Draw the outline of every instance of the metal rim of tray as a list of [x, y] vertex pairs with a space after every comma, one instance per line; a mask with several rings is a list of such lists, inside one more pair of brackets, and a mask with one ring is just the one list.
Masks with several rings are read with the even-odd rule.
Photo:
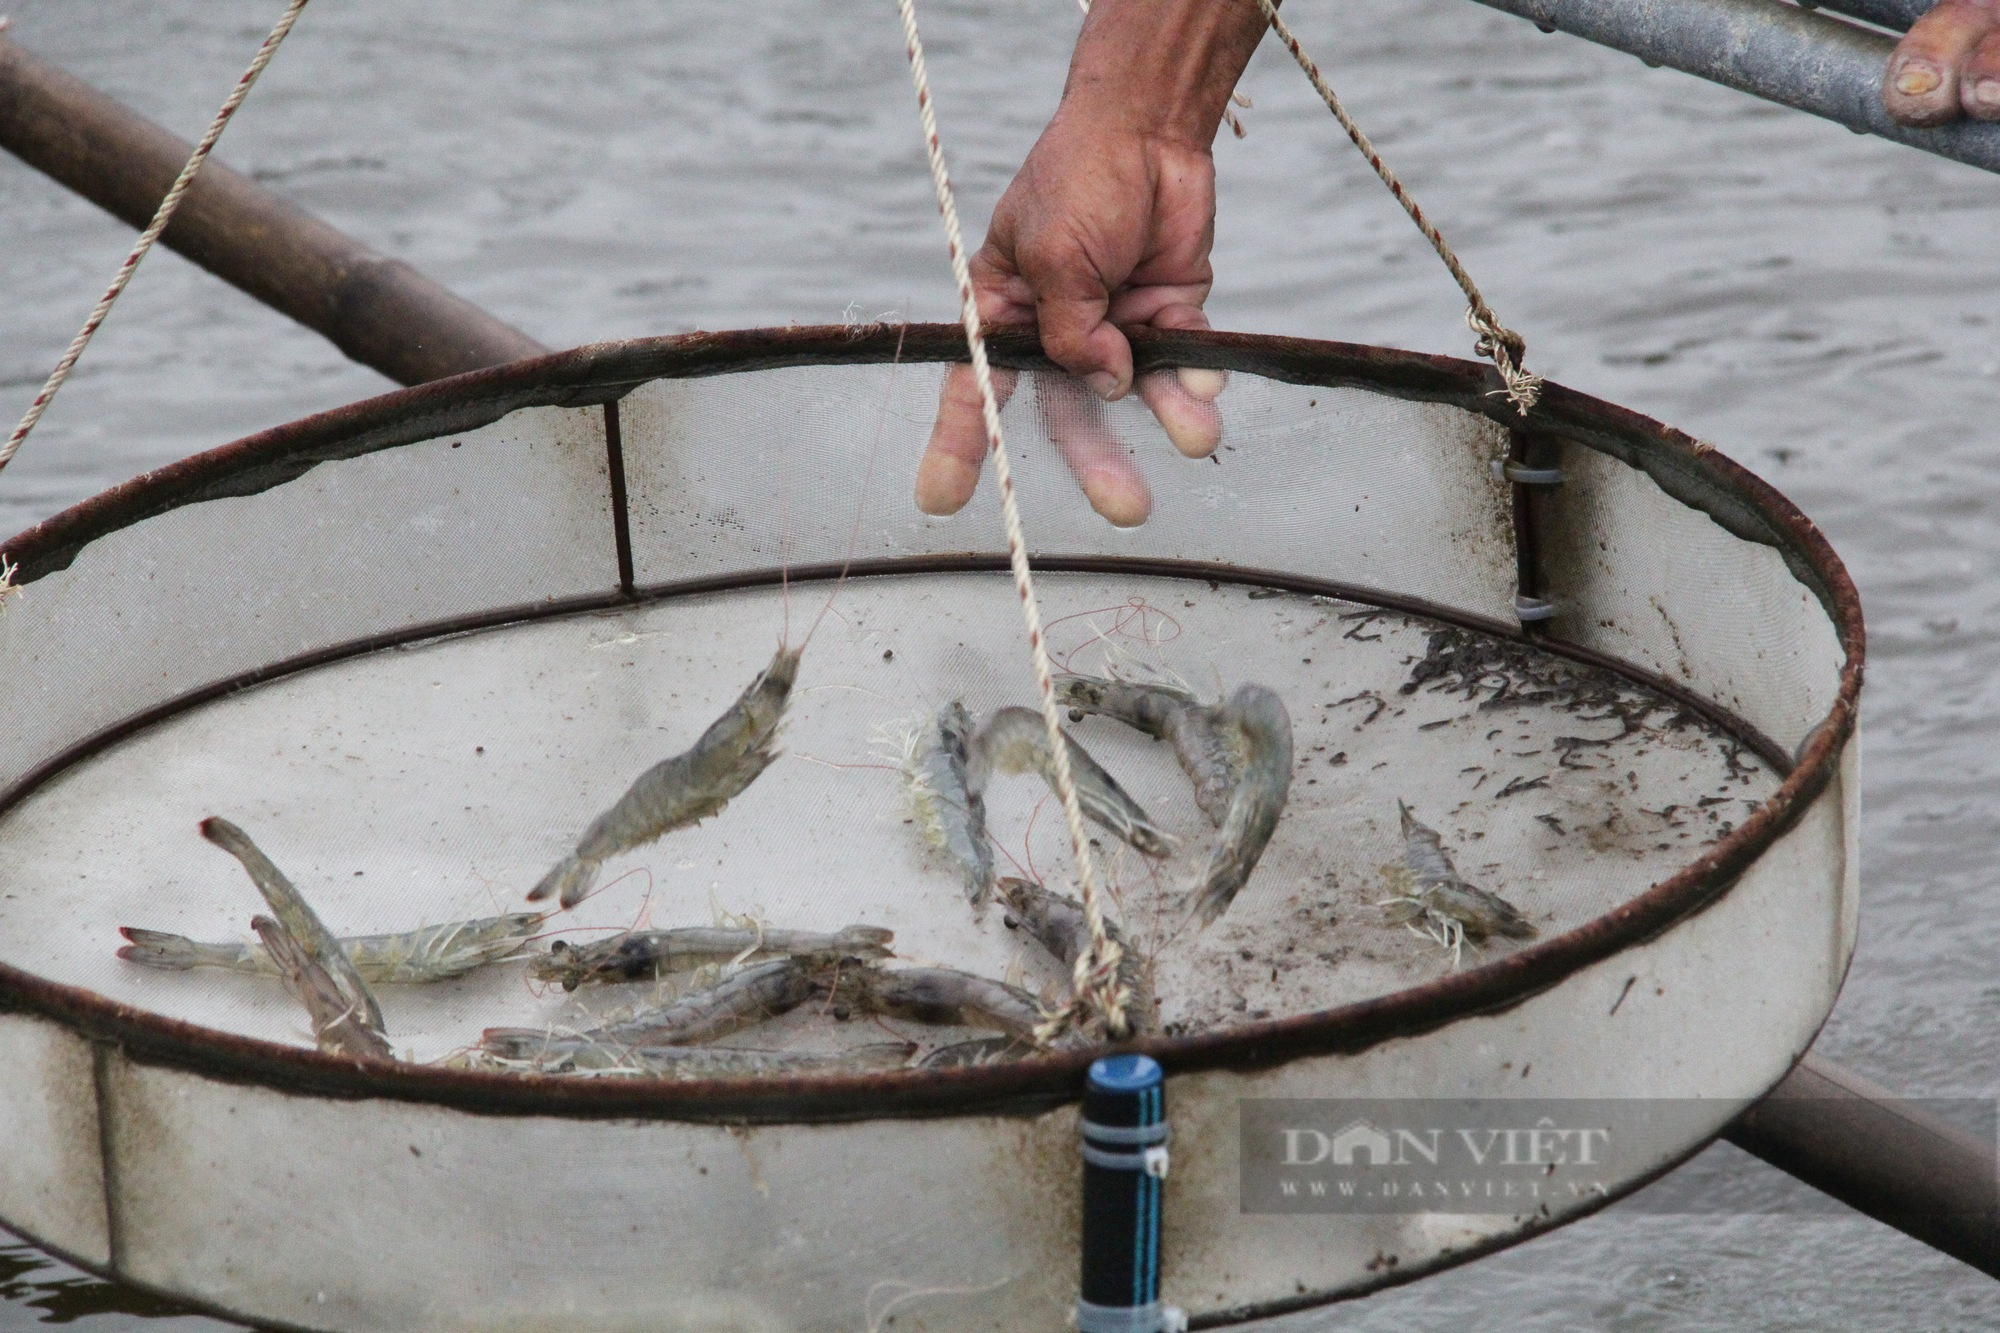
[[[1793, 825], [1829, 783], [1856, 723], [1866, 644], [1858, 593], [1822, 533], [1778, 491], [1714, 449], [1665, 424], [1551, 383], [1525, 423], [1504, 403], [1491, 365], [1378, 347], [1259, 335], [1131, 329], [1137, 370], [1175, 366], [1236, 370], [1295, 384], [1355, 388], [1473, 411], [1511, 429], [1563, 437], [1642, 467], [1674, 497], [1696, 504], [1739, 536], [1776, 547], [1829, 614], [1845, 654], [1835, 702], [1792, 757], [1740, 719], [1653, 673], [1573, 644], [1536, 636], [1534, 647], [1609, 669], [1698, 710], [1744, 740], [1783, 776], [1779, 788], [1735, 830], [1665, 880], [1577, 928], [1463, 971], [1366, 1001], [1189, 1036], [1149, 1038], [1132, 1044], [1175, 1072], [1266, 1069], [1301, 1057], [1350, 1053], [1514, 1006], [1600, 959], [1650, 939], [1726, 894], [1739, 875]], [[406, 1100], [485, 1114], [790, 1123], [1031, 1111], [1075, 1100], [1094, 1051], [1061, 1052], [1009, 1065], [768, 1079], [662, 1083], [457, 1071], [424, 1066], [360, 1063], [175, 1020], [0, 963], [0, 1009], [45, 1016], [141, 1061], [308, 1095]], [[25, 583], [65, 567], [94, 538], [185, 504], [270, 490], [322, 463], [478, 427], [523, 407], [610, 405], [643, 382], [811, 364], [963, 361], [963, 334], [957, 325], [873, 325], [698, 333], [593, 345], [417, 386], [275, 427], [137, 477], [35, 526], [1, 546]], [[148, 725], [244, 686], [404, 642], [777, 580], [775, 570], [637, 589], [630, 578], [622, 460], [614, 410], [606, 416], [622, 589], [615, 593], [499, 610], [350, 641], [191, 692], [83, 740], [0, 792], [1, 814], [58, 772]], [[1267, 571], [1161, 560], [1044, 556], [1038, 568], [1180, 575], [1334, 595], [1524, 641], [1522, 629], [1375, 591]], [[1004, 558], [974, 555], [858, 563], [855, 575], [1005, 569]], [[999, 332], [991, 337], [993, 360], [1004, 367], [1050, 369], [1031, 333]], [[794, 580], [832, 572], [794, 568]]]

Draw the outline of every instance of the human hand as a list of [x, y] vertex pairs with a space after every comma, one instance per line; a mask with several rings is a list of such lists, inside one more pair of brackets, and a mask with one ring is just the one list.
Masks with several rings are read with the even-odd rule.
[[[1092, 0], [1060, 107], [997, 206], [986, 242], [969, 263], [978, 313], [985, 325], [1037, 325], [1047, 356], [1078, 378], [1038, 376], [1037, 411], [1093, 508], [1116, 525], [1136, 526], [1151, 513], [1151, 494], [1129, 451], [1106, 424], [1098, 402], [1119, 400], [1134, 388], [1132, 349], [1118, 324], [1205, 330], [1215, 212], [1214, 166], [1210, 151], [1226, 102], [1266, 27], [1256, 0]], [[981, 397], [970, 368], [958, 365], [945, 376], [937, 420], [916, 478], [916, 503], [927, 514], [953, 514], [972, 497], [987, 450]], [[1220, 443], [1223, 372], [1183, 368], [1140, 375], [1136, 388], [1178, 450], [1190, 457], [1208, 457]], [[995, 394], [1004, 402], [1018, 380], [1014, 372], [994, 371]]]
[[1884, 76], [1882, 101], [1893, 118], [1902, 124], [1921, 127], [1948, 124], [1964, 116], [1983, 121], [2000, 120], [2000, 0], [1942, 0], [1914, 24], [1892, 54]]
[[[1151, 513], [1151, 492], [1130, 453], [1105, 422], [1096, 400], [1118, 400], [1133, 387], [1133, 357], [1119, 323], [1178, 329], [1208, 328], [1201, 306], [1210, 289], [1214, 207], [1214, 167], [1206, 147], [1171, 142], [1059, 111], [996, 208], [987, 240], [970, 265], [980, 316], [987, 325], [1037, 325], [1047, 355], [1082, 381], [1044, 376], [1036, 399], [1039, 414], [1093, 508], [1117, 526], [1136, 526]], [[947, 373], [935, 426], [917, 476], [916, 503], [927, 514], [952, 514], [970, 500], [987, 450], [980, 395], [970, 367], [959, 364]], [[1213, 403], [1225, 384], [1221, 371], [1154, 371], [1138, 378], [1138, 391], [1177, 448], [1188, 457], [1206, 457], [1221, 441], [1220, 413]], [[994, 387], [1002, 402], [1012, 393], [1017, 373], [995, 370]]]

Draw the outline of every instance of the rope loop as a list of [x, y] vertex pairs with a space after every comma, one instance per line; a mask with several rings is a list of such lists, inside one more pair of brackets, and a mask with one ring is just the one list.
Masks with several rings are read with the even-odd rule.
[[1490, 307], [1468, 306], [1465, 318], [1469, 328], [1476, 334], [1475, 349], [1477, 354], [1493, 361], [1505, 385], [1504, 389], [1492, 392], [1505, 397], [1523, 417], [1537, 404], [1544, 379], [1521, 368], [1525, 353], [1525, 339], [1519, 334], [1500, 325]]

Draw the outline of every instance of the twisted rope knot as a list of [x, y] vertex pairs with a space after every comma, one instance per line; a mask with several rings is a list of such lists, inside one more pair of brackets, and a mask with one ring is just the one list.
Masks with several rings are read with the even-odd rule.
[[1473, 304], [1466, 311], [1466, 323], [1476, 335], [1475, 350], [1478, 355], [1492, 360], [1506, 387], [1501, 393], [1525, 417], [1539, 400], [1544, 377], [1525, 371], [1522, 366], [1525, 354], [1525, 338], [1501, 325], [1492, 311], [1481, 304]]
[[1092, 947], [1079, 956], [1073, 969], [1071, 998], [1060, 1008], [1048, 1013], [1032, 1034], [1037, 1045], [1048, 1047], [1073, 1027], [1085, 1027], [1094, 1016], [1101, 1020], [1104, 1033], [1112, 1039], [1124, 1039], [1132, 1034], [1127, 1009], [1131, 997], [1130, 988], [1121, 981], [1119, 971], [1124, 952], [1121, 945], [1109, 936], [1094, 936]]

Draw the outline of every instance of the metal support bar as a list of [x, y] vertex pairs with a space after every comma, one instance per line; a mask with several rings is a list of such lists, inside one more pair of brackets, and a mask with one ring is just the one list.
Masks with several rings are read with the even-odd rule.
[[[332, 341], [343, 353], [403, 384], [413, 384], [545, 353], [550, 350], [401, 262], [375, 252], [246, 178], [211, 160], [197, 177], [161, 242], [192, 261]], [[16, 44], [0, 39], [0, 146], [135, 227], [145, 226], [192, 151], [190, 144]]]
[[1765, 1100], [1745, 1113], [1725, 1135], [1731, 1142], [1846, 1204], [1992, 1276], [2000, 1276], [2000, 1175], [1996, 1175], [1996, 1144], [1982, 1141], [1852, 1072], [1808, 1054]]
[[[1886, 34], [1776, 0], [1480, 0], [1490, 6], [1534, 22], [1545, 30], [1562, 31], [1636, 56], [1648, 64], [1669, 67], [1883, 138], [2000, 173], [2000, 124], [1964, 122], [1935, 129], [1906, 128], [1891, 120], [1881, 101], [1881, 79], [1895, 40]], [[1893, 0], [1841, 0], [1875, 9]]]
[[1815, 0], [1801, 0], [1805, 8], [1833, 10], [1899, 33], [1907, 31], [1915, 21], [1933, 7], [1934, 0]]

